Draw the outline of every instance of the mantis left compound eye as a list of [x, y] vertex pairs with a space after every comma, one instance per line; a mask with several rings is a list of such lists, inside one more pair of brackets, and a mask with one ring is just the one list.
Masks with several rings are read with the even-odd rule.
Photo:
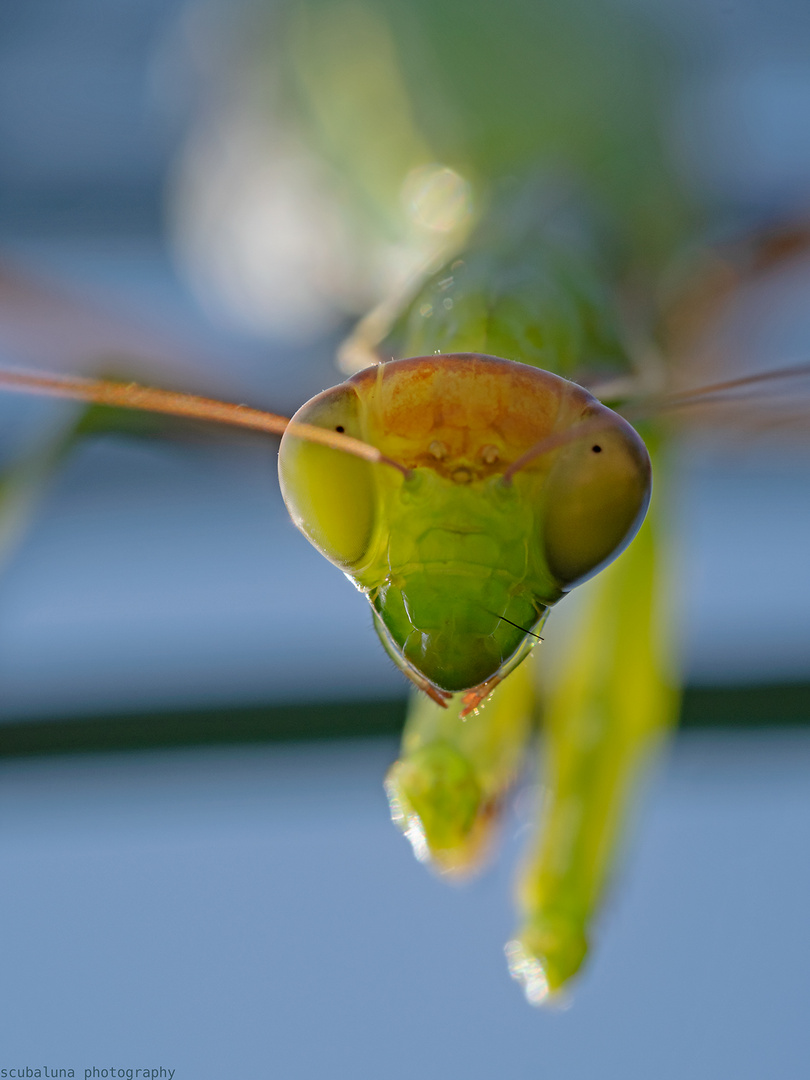
[[621, 553], [634, 537], [644, 519], [650, 499], [652, 483], [650, 458], [642, 439], [624, 419], [604, 406], [596, 404], [583, 418], [585, 425], [594, 419], [604, 425], [559, 450], [542, 488], [543, 510], [541, 516], [545, 554], [549, 570], [567, 589], [577, 585], [596, 573]]

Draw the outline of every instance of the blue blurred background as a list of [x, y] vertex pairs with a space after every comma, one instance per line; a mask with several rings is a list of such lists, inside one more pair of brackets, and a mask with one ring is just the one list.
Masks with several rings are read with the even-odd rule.
[[[390, 730], [400, 715], [405, 686], [378, 647], [362, 597], [293, 530], [277, 492], [273, 446], [251, 439], [188, 441], [97, 439], [78, 448], [40, 496], [1, 521], [0, 636], [0, 857], [5, 885], [0, 892], [0, 1067], [169, 1067], [184, 1080], [228, 1076], [319, 1077], [551, 1075], [571, 1077], [806, 1076], [810, 885], [810, 737], [800, 720], [810, 684], [810, 449], [806, 423], [759, 437], [702, 434], [680, 444], [672, 533], [688, 711], [708, 729], [683, 735], [650, 791], [632, 854], [603, 922], [602, 942], [568, 1012], [533, 1012], [507, 978], [500, 947], [512, 929], [508, 882], [533, 792], [522, 793], [507, 826], [508, 848], [488, 876], [459, 892], [423, 874], [390, 826], [380, 781], [397, 748], [389, 738], [61, 756], [38, 751], [93, 744], [87, 724], [126, 725], [129, 717], [270, 716], [274, 706], [327, 708], [288, 714], [305, 739], [362, 714], [369, 729]], [[341, 280], [341, 268], [311, 263], [307, 236], [255, 248], [265, 210], [271, 231], [309, 175], [284, 136], [258, 149], [236, 71], [244, 54], [248, 4], [169, 0], [5, 0], [0, 22], [0, 363], [70, 371], [119, 355], [139, 376], [287, 412], [334, 381], [333, 350], [367, 296], [335, 289], [316, 305], [314, 282]], [[624, 14], [651, 19], [679, 57], [666, 133], [683, 182], [729, 228], [805, 215], [810, 207], [810, 10], [802, 0], [681, 3], [624, 0]], [[740, 300], [717, 331], [745, 371], [808, 359], [810, 262], [800, 257]], [[0, 396], [0, 451], [8, 461], [71, 416], [63, 405]], [[314, 195], [303, 220], [334, 223]], [[301, 304], [298, 325], [282, 317]]]

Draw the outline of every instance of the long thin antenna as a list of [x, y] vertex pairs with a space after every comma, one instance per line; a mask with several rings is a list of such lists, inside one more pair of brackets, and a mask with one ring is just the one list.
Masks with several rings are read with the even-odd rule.
[[345, 452], [373, 463], [387, 464], [407, 476], [411, 473], [404, 465], [389, 458], [375, 447], [353, 437], [313, 425], [301, 423], [292, 424], [288, 418], [246, 406], [193, 395], [116, 381], [59, 376], [0, 369], [0, 390], [26, 392], [89, 402], [106, 406], [132, 409], [225, 424], [282, 436], [286, 430], [303, 439]]
[[619, 411], [627, 419], [640, 419], [665, 411], [687, 407], [701, 403], [709, 398], [732, 396], [735, 391], [763, 383], [810, 376], [810, 363], [804, 363], [711, 384], [690, 390], [676, 392], [648, 399], [637, 404], [624, 407]]
[[[726, 399], [736, 401], [736, 391], [763, 383], [810, 376], [810, 364], [806, 363], [748, 376], [744, 376], [684, 391], [648, 398], [611, 410], [631, 422], [652, 418], [661, 413], [702, 404], [715, 404]], [[555, 433], [536, 443], [504, 471], [503, 482], [509, 484], [514, 475], [535, 459], [584, 438], [589, 437], [611, 426], [612, 422], [609, 414], [603, 417], [595, 417], [576, 424], [566, 430]]]

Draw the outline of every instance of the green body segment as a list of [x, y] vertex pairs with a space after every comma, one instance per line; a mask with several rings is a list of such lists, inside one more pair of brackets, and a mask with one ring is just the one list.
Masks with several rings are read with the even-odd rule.
[[464, 720], [458, 716], [464, 701], [456, 695], [445, 709], [422, 694], [415, 694], [404, 731], [400, 759], [390, 768], [385, 784], [393, 819], [409, 840], [419, 861], [431, 863], [441, 874], [466, 875], [477, 869], [492, 847], [503, 801], [523, 763], [526, 743], [533, 729], [535, 697], [531, 665], [523, 664], [498, 686], [482, 707]]
[[678, 697], [666, 634], [666, 607], [658, 590], [660, 549], [656, 542], [656, 513], [650, 513], [630, 550], [578, 594], [570, 618], [539, 660], [539, 680], [545, 736], [541, 778], [544, 795], [540, 828], [524, 864], [519, 893], [522, 924], [508, 951], [512, 974], [522, 982], [530, 1002], [537, 1003], [560, 990], [580, 967], [588, 949], [591, 921], [602, 900], [638, 774], [677, 718]]
[[[476, 354], [408, 359], [367, 370], [304, 405], [293, 420], [327, 427], [366, 440], [406, 468], [406, 475], [285, 434], [279, 460], [282, 491], [294, 521], [326, 556], [341, 567], [368, 596], [383, 643], [391, 656], [416, 683], [446, 692], [468, 691], [502, 675], [527, 654], [546, 611], [570, 587], [618, 552], [636, 530], [646, 507], [650, 483], [649, 462], [643, 444], [630, 426], [573, 383], [527, 366]], [[596, 417], [605, 421], [598, 440], [576, 440], [534, 460], [507, 482], [504, 471], [538, 442]], [[593, 484], [615, 494], [610, 509], [593, 500]]]
[[616, 291], [612, 284], [619, 276], [619, 268], [609, 254], [611, 242], [573, 193], [539, 180], [494, 189], [491, 208], [459, 256], [450, 258], [426, 278], [396, 318], [376, 350], [382, 359], [442, 353], [473, 352], [504, 356], [581, 383], [601, 382], [634, 373], [617, 316]]

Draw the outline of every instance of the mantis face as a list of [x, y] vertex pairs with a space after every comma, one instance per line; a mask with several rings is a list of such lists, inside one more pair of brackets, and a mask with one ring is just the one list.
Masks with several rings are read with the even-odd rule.
[[[396, 360], [368, 369], [312, 399], [296, 413], [280, 447], [280, 486], [293, 521], [321, 553], [341, 568], [371, 602], [376, 628], [389, 655], [416, 684], [436, 696], [479, 689], [503, 677], [528, 653], [549, 607], [569, 589], [611, 561], [634, 536], [645, 514], [651, 487], [650, 461], [642, 440], [628, 423], [574, 383], [535, 368], [477, 353]], [[296, 423], [323, 427], [373, 444], [401, 469], [385, 468], [295, 436]]]

